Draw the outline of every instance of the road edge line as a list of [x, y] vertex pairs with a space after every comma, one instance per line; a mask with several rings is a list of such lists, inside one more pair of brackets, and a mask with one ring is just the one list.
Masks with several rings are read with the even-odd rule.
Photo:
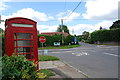
[[61, 60], [64, 64], [69, 66], [74, 69], [78, 72], [85, 76], [87, 78], [89, 78], [89, 76], [83, 72], [76, 68], [72, 66], [66, 62], [62, 60]]

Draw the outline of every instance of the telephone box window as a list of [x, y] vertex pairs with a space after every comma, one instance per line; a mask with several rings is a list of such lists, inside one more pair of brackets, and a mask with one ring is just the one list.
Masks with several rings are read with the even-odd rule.
[[14, 33], [14, 39], [32, 39], [33, 38], [32, 35], [33, 34], [27, 33]]
[[31, 40], [18, 40], [17, 43], [18, 41], [18, 46], [31, 46]]
[[33, 25], [31, 24], [23, 24], [13, 23], [12, 26], [17, 27], [33, 27]]

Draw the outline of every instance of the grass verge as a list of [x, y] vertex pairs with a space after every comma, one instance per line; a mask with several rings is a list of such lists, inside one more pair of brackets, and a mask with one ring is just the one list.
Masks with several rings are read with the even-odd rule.
[[55, 75], [51, 70], [47, 69], [40, 69], [40, 71], [38, 72], [43, 73], [47, 76], [44, 78], [48, 78], [52, 76], [56, 76]]
[[52, 46], [48, 47], [44, 47], [43, 49], [41, 48], [37, 48], [40, 50], [47, 49], [66, 49], [78, 47], [81, 45], [67, 45], [65, 46], [60, 46], [56, 47]]
[[39, 55], [38, 57], [39, 61], [53, 61], [60, 60], [58, 57], [46, 55]]

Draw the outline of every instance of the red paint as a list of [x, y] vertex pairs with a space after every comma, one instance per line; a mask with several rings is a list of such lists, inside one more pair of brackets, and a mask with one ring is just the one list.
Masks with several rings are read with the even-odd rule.
[[16, 17], [14, 18], [6, 19], [5, 24], [6, 28], [5, 31], [5, 53], [9, 56], [10, 56], [15, 52], [17, 52], [19, 56], [20, 55], [24, 55], [28, 60], [33, 61], [38, 65], [38, 46], [37, 39], [38, 41], [37, 37], [38, 39], [37, 35], [37, 31], [36, 24], [38, 23], [30, 19], [20, 17]]
[[39, 39], [41, 43], [45, 43], [46, 42], [46, 38], [43, 36], [42, 35]]

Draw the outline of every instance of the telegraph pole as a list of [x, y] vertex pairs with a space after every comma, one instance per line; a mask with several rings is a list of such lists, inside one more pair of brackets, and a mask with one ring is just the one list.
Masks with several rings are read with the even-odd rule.
[[61, 19], [61, 25], [62, 35], [62, 45], [64, 45], [64, 39], [63, 38], [64, 38], [63, 34], [64, 36], [63, 24], [63, 19]]
[[74, 36], [74, 29], [72, 29], [72, 33]]

